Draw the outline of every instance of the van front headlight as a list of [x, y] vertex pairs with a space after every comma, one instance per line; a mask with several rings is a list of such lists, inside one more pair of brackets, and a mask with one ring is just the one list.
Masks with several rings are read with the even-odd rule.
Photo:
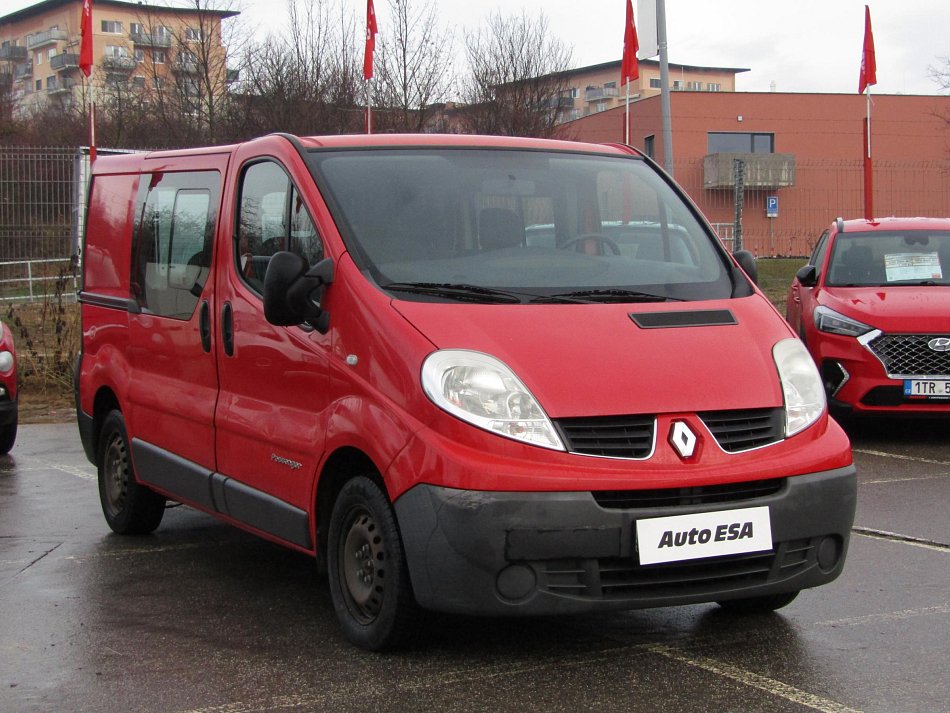
[[826, 407], [826, 398], [823, 384], [818, 370], [803, 343], [799, 339], [791, 338], [776, 343], [773, 349], [773, 356], [783, 389], [786, 415], [786, 437], [791, 436], [805, 429], [819, 419]]
[[553, 425], [535, 398], [511, 369], [499, 360], [487, 354], [464, 350], [441, 350], [427, 357], [422, 368], [422, 386], [428, 397], [438, 406], [449, 413], [478, 427], [503, 436], [550, 449], [566, 450]]

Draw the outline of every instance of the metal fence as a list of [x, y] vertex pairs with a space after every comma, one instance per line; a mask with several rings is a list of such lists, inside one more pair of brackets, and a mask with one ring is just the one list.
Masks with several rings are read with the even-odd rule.
[[68, 258], [76, 253], [79, 242], [87, 159], [86, 152], [78, 148], [49, 147], [45, 148], [0, 146], [0, 261]]
[[69, 301], [75, 300], [78, 284], [78, 272], [75, 259], [70, 258], [9, 261], [0, 261], [0, 302], [16, 302], [44, 300], [56, 295], [61, 295], [64, 300]]

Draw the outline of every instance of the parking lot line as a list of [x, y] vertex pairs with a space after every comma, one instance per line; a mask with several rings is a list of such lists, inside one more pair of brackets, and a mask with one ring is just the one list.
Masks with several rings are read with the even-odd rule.
[[950, 613], [950, 603], [945, 603], [940, 605], [889, 612], [884, 612], [849, 618], [816, 622], [813, 626], [827, 627], [856, 626], [878, 622], [910, 619], [920, 616], [938, 615]]
[[950, 545], [943, 544], [938, 542], [887, 531], [861, 527], [853, 527], [852, 532], [858, 535], [873, 539], [877, 539], [900, 543], [946, 553], [950, 551]]
[[923, 458], [868, 449], [852, 448], [853, 453], [858, 453], [862, 454], [910, 461], [937, 465], [950, 466], [950, 462], [940, 460]]
[[648, 647], [651, 652], [738, 682], [744, 685], [759, 689], [803, 706], [826, 713], [860, 713], [860, 711], [797, 688], [793, 686], [705, 656], [691, 656], [665, 644], [655, 644]]

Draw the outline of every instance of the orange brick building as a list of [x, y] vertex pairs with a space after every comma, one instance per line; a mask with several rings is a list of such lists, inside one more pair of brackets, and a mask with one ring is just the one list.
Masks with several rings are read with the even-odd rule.
[[[671, 91], [671, 108], [674, 175], [713, 223], [722, 224], [721, 236], [729, 239], [735, 211], [733, 157], [745, 160], [745, 186], [742, 229], [744, 246], [760, 254], [806, 255], [820, 233], [838, 214], [846, 218], [863, 217], [863, 120], [867, 111], [865, 97], [855, 94], [811, 94]], [[950, 97], [934, 96], [872, 95], [872, 143], [875, 215], [950, 216]], [[631, 104], [631, 143], [664, 164], [664, 153], [660, 97], [653, 96]], [[624, 107], [618, 107], [564, 124], [565, 135], [578, 140], [600, 142], [622, 142], [624, 138]], [[777, 216], [769, 218], [766, 209], [771, 196], [777, 204]]]

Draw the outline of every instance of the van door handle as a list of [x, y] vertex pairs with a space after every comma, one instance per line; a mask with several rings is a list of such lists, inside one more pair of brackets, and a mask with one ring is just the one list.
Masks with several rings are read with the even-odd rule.
[[230, 302], [226, 302], [222, 311], [222, 337], [225, 354], [230, 357], [234, 354], [233, 310]]
[[204, 300], [201, 304], [199, 319], [199, 329], [203, 352], [210, 353], [211, 349], [211, 336], [210, 307], [208, 301]]

